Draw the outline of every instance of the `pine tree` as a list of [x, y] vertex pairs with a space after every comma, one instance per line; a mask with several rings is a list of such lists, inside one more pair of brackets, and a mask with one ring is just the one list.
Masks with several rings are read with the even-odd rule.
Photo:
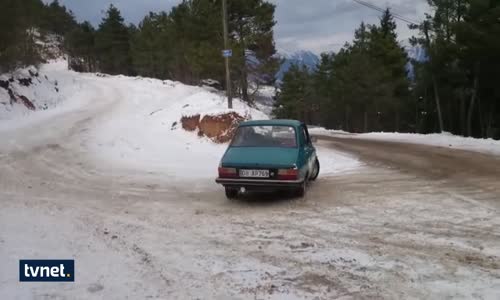
[[125, 24], [120, 12], [116, 7], [111, 4], [106, 13], [106, 15], [99, 26], [96, 36], [95, 42], [98, 59], [98, 64], [101, 71], [110, 74], [131, 74], [131, 63], [129, 39], [130, 39], [129, 29]]
[[43, 13], [45, 7], [41, 0], [25, 0], [21, 1], [15, 0], [2, 0], [0, 3], [0, 29], [0, 71], [3, 72], [19, 67], [29, 65], [36, 65], [42, 61], [37, 49], [35, 42], [35, 37], [36, 29], [40, 27]]
[[41, 27], [51, 33], [57, 34], [63, 36], [72, 30], [77, 26], [77, 23], [72, 12], [66, 9], [66, 7], [60, 4], [58, 0], [54, 0], [49, 4], [47, 5], [44, 11]]
[[[387, 69], [391, 76], [390, 81], [392, 85], [393, 93], [384, 99], [385, 103], [380, 105], [381, 113], [380, 120], [382, 128], [398, 131], [400, 130], [400, 125], [401, 113], [406, 116], [410, 113], [407, 101], [409, 97], [409, 82], [407, 69], [408, 57], [404, 48], [400, 46], [397, 40], [396, 24], [392, 15], [388, 8], [383, 14], [380, 20], [380, 25], [370, 27], [370, 56]], [[391, 115], [395, 118], [385, 118], [386, 115]]]
[[289, 118], [301, 120], [308, 123], [311, 121], [312, 105], [311, 101], [312, 97], [311, 81], [312, 77], [308, 69], [304, 66], [300, 66], [293, 64], [284, 76], [282, 87], [282, 92], [278, 95], [273, 112], [274, 115], [278, 118]]
[[65, 36], [65, 44], [69, 57], [69, 68], [81, 72], [91, 72], [96, 71], [96, 63], [95, 40], [95, 30], [89, 22], [83, 22]]
[[[279, 59], [275, 56], [276, 52], [273, 35], [273, 28], [276, 23], [274, 19], [275, 5], [262, 0], [234, 0], [229, 2], [229, 25], [234, 55], [232, 60], [234, 69], [236, 69], [237, 81], [241, 94], [242, 99], [250, 102], [248, 80], [249, 76], [257, 74], [273, 78], [279, 66]], [[250, 69], [249, 56], [255, 56], [259, 62], [256, 68]]]

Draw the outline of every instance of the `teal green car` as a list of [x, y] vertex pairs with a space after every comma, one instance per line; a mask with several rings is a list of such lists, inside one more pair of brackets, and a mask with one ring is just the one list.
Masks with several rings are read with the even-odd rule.
[[226, 195], [230, 199], [237, 197], [239, 191], [247, 191], [292, 190], [296, 192], [298, 196], [304, 196], [308, 182], [318, 177], [320, 169], [318, 158], [306, 125], [297, 120], [260, 120], [258, 121], [249, 121], [241, 123], [237, 129], [235, 135], [221, 160], [218, 170], [219, 177], [215, 181], [224, 186]]

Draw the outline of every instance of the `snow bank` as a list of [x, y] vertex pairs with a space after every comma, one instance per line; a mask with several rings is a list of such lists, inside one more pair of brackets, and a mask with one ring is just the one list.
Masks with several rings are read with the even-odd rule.
[[[269, 119], [269, 115], [256, 108], [250, 106], [238, 99], [233, 99], [233, 109], [228, 109], [224, 93], [218, 92], [211, 88], [185, 85], [177, 82], [138, 77], [114, 76], [99, 74], [86, 74], [67, 71], [67, 61], [60, 60], [42, 66], [39, 72], [40, 81], [28, 87], [16, 87], [18, 92], [36, 100], [37, 105], [43, 105], [44, 109], [32, 112], [19, 107], [19, 112], [4, 109], [0, 124], [0, 132], [26, 126], [32, 126], [74, 113], [81, 120], [72, 131], [80, 131], [78, 138], [84, 153], [93, 161], [106, 168], [115, 168], [132, 172], [137, 171], [159, 173], [169, 179], [213, 179], [216, 175], [217, 167], [227, 145], [214, 143], [207, 138], [199, 138], [196, 132], [188, 132], [182, 129], [180, 121], [183, 116], [201, 115], [216, 115], [234, 112], [249, 119]], [[358, 168], [359, 162], [353, 158], [320, 146], [319, 151], [323, 176]], [[5, 93], [0, 93], [0, 97], [5, 97]], [[266, 90], [271, 95], [271, 89]]]
[[[7, 130], [25, 126], [46, 120], [57, 115], [82, 106], [87, 104], [95, 92], [95, 87], [92, 87], [92, 83], [91, 76], [74, 72], [67, 69], [67, 62], [63, 60], [55, 60], [50, 63], [42, 65], [39, 71], [32, 67], [20, 69], [10, 74], [6, 74], [0, 75], [0, 80], [7, 80], [14, 79], [9, 83], [9, 87], [15, 93], [26, 97], [35, 105], [36, 111], [31, 111], [21, 103], [14, 103], [10, 104], [10, 97], [6, 89], [0, 87], [0, 130]], [[32, 84], [28, 86], [21, 85], [17, 80], [22, 78], [31, 78]], [[37, 76], [30, 76], [36, 72]]]
[[318, 158], [320, 162], [320, 177], [325, 176], [330, 176], [342, 173], [354, 171], [360, 168], [363, 164], [356, 158], [346, 153], [341, 152], [333, 150], [323, 145], [320, 144], [316, 146]]
[[466, 150], [467, 150], [485, 153], [489, 154], [500, 155], [500, 141], [491, 139], [481, 139], [452, 135], [451, 133], [433, 134], [415, 134], [393, 133], [382, 133], [369, 133], [357, 135], [363, 139], [382, 140], [395, 141], [422, 144]]
[[448, 148], [466, 150], [495, 155], [500, 155], [500, 141], [491, 139], [481, 139], [452, 135], [451, 133], [433, 134], [422, 134], [400, 133], [375, 132], [371, 133], [355, 134], [339, 130], [329, 130], [318, 127], [318, 128], [309, 129], [311, 133], [336, 136], [336, 137], [355, 138], [371, 140], [375, 140], [399, 142], [428, 145]]
[[231, 112], [235, 112], [250, 119], [268, 119], [266, 115], [259, 111], [250, 107], [238, 99], [233, 99], [233, 109], [228, 109], [225, 97], [221, 94], [217, 94], [200, 87], [188, 86], [177, 82], [156, 80], [147, 78], [133, 78], [121, 76], [110, 76], [102, 79], [108, 87], [114, 89], [120, 98], [119, 106], [115, 107], [95, 131], [95, 141], [92, 145], [91, 149], [93, 153], [98, 154], [96, 158], [112, 164], [117, 167], [125, 167], [163, 173], [176, 178], [196, 178], [215, 177], [219, 161], [225, 150], [226, 145], [218, 145], [206, 138], [199, 138], [196, 133], [184, 131], [180, 123], [181, 116], [202, 115], [214, 115]]

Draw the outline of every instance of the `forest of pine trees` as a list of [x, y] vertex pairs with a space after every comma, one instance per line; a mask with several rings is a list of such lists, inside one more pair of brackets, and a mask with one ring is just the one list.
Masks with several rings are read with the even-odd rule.
[[56, 1], [46, 5], [40, 0], [1, 0], [0, 5], [0, 45], [0, 74], [22, 66], [38, 64], [41, 60], [40, 54], [36, 50], [35, 40], [39, 34], [50, 33], [55, 33], [62, 37], [75, 27], [77, 23], [72, 13], [62, 6]]
[[[30, 33], [32, 28], [45, 33], [55, 33], [64, 38], [65, 51], [69, 57], [70, 67], [76, 71], [145, 76], [180, 81], [190, 84], [197, 84], [204, 79], [214, 79], [224, 84], [224, 73], [222, 53], [222, 2], [218, 0], [197, 0], [183, 1], [168, 12], [150, 13], [137, 25], [126, 24], [117, 7], [110, 5], [96, 28], [88, 22], [77, 23], [72, 12], [68, 10], [56, 0], [46, 5], [40, 0], [3, 0], [0, 4], [0, 26], [14, 30], [0, 32], [0, 72], [5, 72], [18, 67], [39, 63], [41, 60], [34, 48], [34, 38]], [[272, 84], [280, 61], [276, 56], [276, 52], [273, 34], [275, 5], [262, 0], [231, 0], [229, 4], [229, 24], [230, 42], [233, 53], [231, 69], [234, 89], [238, 96], [250, 102], [248, 79], [258, 80], [265, 84]]]
[[[411, 62], [396, 33], [396, 24], [389, 9], [382, 15], [378, 24], [361, 24], [355, 31], [354, 40], [335, 53], [324, 53], [315, 71], [294, 65], [285, 76], [274, 109], [275, 117], [300, 119], [308, 123], [354, 132], [392, 131], [426, 133], [447, 132], [466, 136], [500, 138], [500, 0], [428, 0], [432, 10], [422, 23], [411, 25], [416, 35], [409, 42], [425, 52], [425, 59]], [[185, 0], [167, 12], [148, 13], [138, 25], [126, 24], [118, 8], [111, 5], [96, 28], [88, 22], [78, 23], [72, 13], [57, 1], [45, 5], [41, 0], [1, 0], [0, 6], [0, 74], [25, 65], [40, 64], [41, 58], [35, 47], [36, 34], [54, 33], [64, 38], [64, 46], [71, 68], [78, 71], [133, 75], [175, 80], [197, 85], [203, 79], [214, 79], [224, 84], [224, 71], [221, 54], [223, 43], [220, 0]], [[248, 79], [263, 84], [273, 84], [280, 61], [277, 57], [273, 35], [275, 6], [264, 0], [229, 0], [229, 16], [230, 42], [234, 55], [231, 61], [231, 69], [234, 91], [245, 101], [252, 101]], [[408, 67], [411, 63], [411, 75]]]
[[[424, 50], [426, 58], [421, 61], [410, 61], [396, 34], [396, 24], [389, 9], [382, 15], [379, 24], [372, 25], [362, 24], [356, 29], [354, 40], [336, 53], [324, 53], [314, 73], [294, 65], [286, 75], [274, 110], [276, 117], [300, 119], [310, 124], [322, 125], [328, 128], [357, 132], [380, 131], [392, 131], [426, 133], [448, 132], [458, 135], [500, 139], [500, 0], [428, 0], [433, 13], [427, 16], [423, 24], [410, 26], [415, 30], [415, 36], [410, 41], [413, 46]], [[410, 62], [412, 66], [411, 75], [408, 68]]]

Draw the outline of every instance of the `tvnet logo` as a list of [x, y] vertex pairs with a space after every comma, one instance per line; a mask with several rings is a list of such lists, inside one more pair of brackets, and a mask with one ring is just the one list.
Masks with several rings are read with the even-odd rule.
[[19, 276], [21, 282], [74, 282], [74, 260], [20, 260], [19, 267]]

